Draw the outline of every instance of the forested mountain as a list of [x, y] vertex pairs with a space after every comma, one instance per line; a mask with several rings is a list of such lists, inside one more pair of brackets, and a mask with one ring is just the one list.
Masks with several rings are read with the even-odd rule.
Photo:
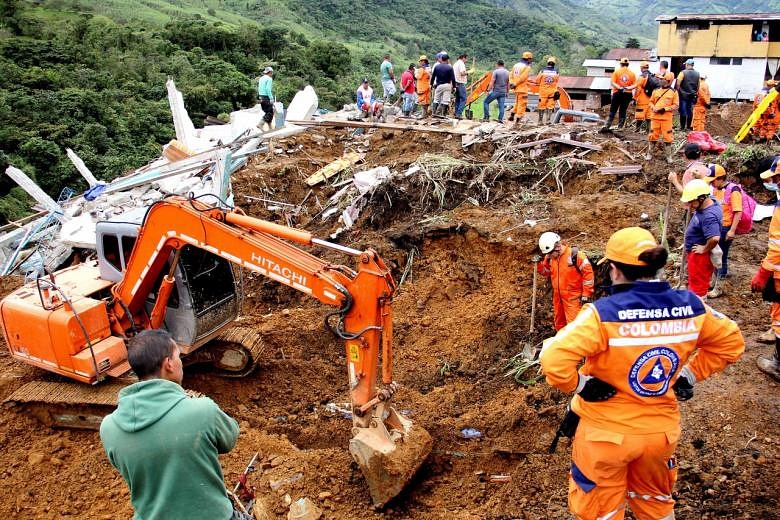
[[[161, 145], [174, 136], [164, 85], [167, 77], [174, 77], [194, 121], [255, 104], [256, 78], [264, 65], [275, 66], [275, 89], [278, 99], [287, 104], [296, 90], [313, 84], [325, 108], [337, 108], [351, 100], [360, 76], [377, 77], [382, 54], [392, 52], [398, 70], [421, 54], [435, 54], [438, 50], [465, 51], [477, 58], [477, 69], [486, 70], [500, 57], [511, 63], [526, 49], [539, 56], [556, 55], [563, 73], [577, 73], [584, 58], [598, 56], [609, 47], [622, 45], [629, 36], [638, 36], [642, 43], [651, 44], [656, 30], [653, 17], [672, 8], [653, 8], [634, 0], [426, 0], [191, 0], [0, 0], [0, 172], [11, 162], [32, 176], [54, 198], [65, 185], [81, 190], [85, 185], [64, 154], [66, 146], [75, 150], [99, 178], [109, 180], [158, 156]], [[27, 197], [4, 176], [0, 180], [0, 221], [21, 216], [28, 207]], [[691, 2], [683, 10], [706, 10], [721, 9], [727, 2]], [[638, 31], [631, 16], [630, 11], [650, 18]], [[736, 3], [767, 10], [756, 1]]]

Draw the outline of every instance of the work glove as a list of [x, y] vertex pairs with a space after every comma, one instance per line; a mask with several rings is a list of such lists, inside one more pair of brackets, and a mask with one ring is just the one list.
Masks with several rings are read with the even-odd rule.
[[664, 114], [666, 111], [667, 110], [663, 107], [656, 110], [656, 113], [660, 114]]
[[553, 99], [555, 100], [559, 100], [560, 98], [560, 93], [561, 92], [557, 91], [553, 94]]
[[758, 271], [754, 276], [751, 281], [751, 290], [754, 292], [762, 292], [772, 275], [772, 271], [767, 270], [761, 266]]
[[583, 305], [591, 302], [591, 298], [586, 296], [582, 296], [580, 299], [580, 301]]
[[579, 374], [579, 380], [576, 392], [581, 398], [588, 402], [596, 402], [605, 401], [614, 396], [617, 391], [612, 385], [595, 377]]
[[688, 366], [685, 366], [680, 372], [677, 379], [672, 387], [678, 401], [686, 401], [690, 399], [694, 396], [694, 386], [696, 379], [694, 375]]
[[537, 263], [541, 261], [542, 259], [542, 257], [538, 254], [534, 254], [531, 258], [531, 260], [535, 263]]

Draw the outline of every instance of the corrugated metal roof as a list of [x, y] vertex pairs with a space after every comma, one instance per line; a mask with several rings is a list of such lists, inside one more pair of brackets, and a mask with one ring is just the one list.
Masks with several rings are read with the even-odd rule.
[[668, 23], [674, 21], [682, 22], [687, 21], [753, 21], [758, 22], [765, 21], [780, 20], [780, 13], [741, 13], [719, 14], [698, 14], [692, 13], [690, 14], [668, 15], [658, 16], [655, 20], [662, 23]]
[[616, 60], [616, 61], [625, 56], [629, 58], [629, 60], [638, 60], [636, 61], [646, 60], [653, 56], [653, 49], [629, 48], [613, 48], [603, 55], [602, 58], [606, 60]]
[[594, 78], [586, 76], [560, 76], [558, 85], [566, 90], [573, 89], [590, 90], [592, 82]]

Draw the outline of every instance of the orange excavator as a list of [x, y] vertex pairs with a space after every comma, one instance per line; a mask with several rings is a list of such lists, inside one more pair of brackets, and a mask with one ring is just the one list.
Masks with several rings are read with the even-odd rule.
[[[466, 106], [469, 107], [473, 103], [478, 100], [480, 96], [487, 93], [489, 88], [492, 75], [492, 71], [488, 71], [482, 76], [467, 87], [467, 95]], [[560, 94], [558, 101], [560, 108], [567, 109], [572, 109], [571, 99], [566, 90], [559, 86], [557, 90]], [[538, 96], [538, 91], [539, 87], [537, 83], [529, 79], [528, 83], [529, 91], [529, 95], [534, 95]], [[515, 96], [514, 92], [510, 92], [507, 96], [507, 100], [514, 101]]]
[[[51, 424], [94, 428], [101, 421], [84, 412], [60, 411], [63, 401], [77, 402], [87, 394], [71, 387], [106, 389], [87, 403], [110, 408], [122, 383], [98, 383], [108, 378], [121, 378], [128, 373], [126, 341], [140, 330], [164, 327], [172, 333], [189, 361], [209, 361], [228, 374], [241, 375], [252, 369], [261, 344], [256, 334], [233, 327], [240, 301], [233, 265], [253, 271], [311, 296], [336, 309], [325, 317], [325, 326], [345, 343], [353, 425], [349, 451], [367, 479], [373, 504], [378, 508], [397, 495], [429, 454], [433, 443], [429, 433], [395, 411], [390, 402], [399, 385], [392, 378], [392, 299], [396, 286], [386, 265], [374, 250], [361, 251], [314, 238], [307, 232], [250, 217], [238, 209], [226, 209], [194, 199], [171, 197], [153, 204], [142, 214], [121, 216], [121, 220], [97, 223], [97, 259], [47, 274], [11, 293], [0, 304], [0, 315], [6, 342], [14, 358], [80, 382], [35, 382], [19, 389], [9, 400], [30, 405], [46, 413]], [[290, 242], [334, 250], [355, 257], [355, 268], [329, 263], [293, 246]]]

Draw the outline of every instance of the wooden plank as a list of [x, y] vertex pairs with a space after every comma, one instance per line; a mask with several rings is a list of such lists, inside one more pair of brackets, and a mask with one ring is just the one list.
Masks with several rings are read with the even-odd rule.
[[364, 158], [366, 154], [362, 154], [355, 152], [350, 152], [321, 168], [305, 180], [305, 181], [308, 186], [314, 186], [342, 172], [355, 164]]
[[473, 133], [473, 129], [441, 128], [422, 125], [418, 125], [404, 124], [355, 121], [306, 121], [288, 120], [287, 122], [293, 125], [308, 127], [323, 127], [346, 128], [374, 128], [392, 130], [425, 132], [432, 133], [441, 133], [463, 135]]
[[42, 211], [29, 215], [18, 220], [10, 222], [7, 224], [0, 227], [0, 233], [2, 233], [19, 228], [28, 223], [36, 219], [44, 216], [48, 214], [48, 211]]
[[571, 140], [558, 137], [550, 138], [550, 141], [571, 146], [574, 146], [591, 150], [599, 151], [603, 150], [601, 146], [585, 142]]

